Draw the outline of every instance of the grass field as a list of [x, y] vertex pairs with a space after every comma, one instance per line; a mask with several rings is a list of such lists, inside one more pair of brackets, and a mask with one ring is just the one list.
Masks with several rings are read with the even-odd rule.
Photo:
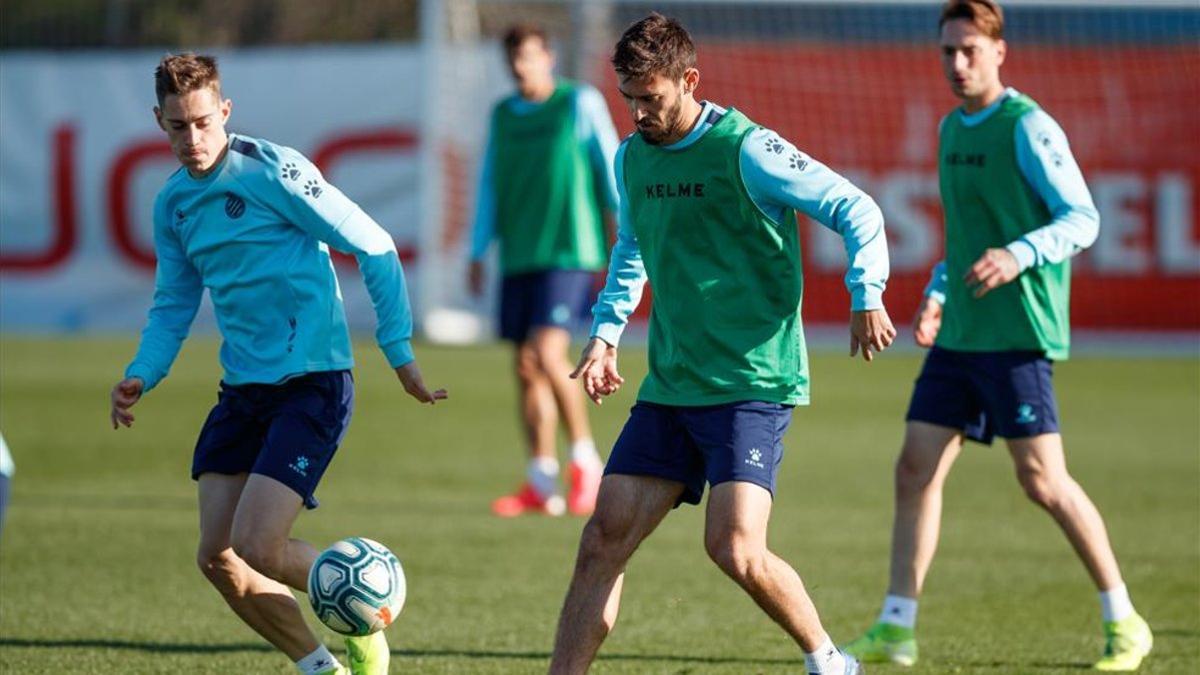
[[[0, 544], [0, 671], [18, 673], [289, 673], [292, 667], [232, 616], [194, 567], [195, 489], [187, 474], [195, 435], [215, 397], [216, 343], [202, 340], [187, 345], [170, 378], [138, 406], [136, 427], [118, 433], [108, 429], [107, 392], [135, 347], [130, 341], [0, 339], [0, 424], [18, 462], [13, 497]], [[487, 515], [489, 500], [519, 482], [521, 450], [505, 349], [418, 348], [428, 384], [448, 387], [452, 399], [431, 409], [411, 403], [370, 344], [359, 344], [358, 409], [346, 441], [317, 494], [324, 506], [300, 518], [298, 534], [320, 545], [350, 534], [370, 536], [390, 545], [404, 562], [410, 583], [407, 608], [390, 632], [394, 673], [532, 673], [544, 670], [582, 521], [574, 518], [501, 521]], [[1080, 358], [1059, 366], [1056, 374], [1071, 467], [1104, 514], [1135, 601], [1156, 630], [1156, 647], [1143, 673], [1191, 673], [1200, 661], [1200, 365], [1194, 360]], [[924, 595], [920, 623], [922, 663], [911, 671], [875, 666], [873, 673], [1068, 673], [1087, 667], [1101, 652], [1099, 615], [1093, 588], [1051, 520], [1024, 499], [1002, 448], [966, 451], [948, 484], [942, 545]], [[789, 435], [771, 536], [773, 548], [802, 573], [835, 640], [847, 640], [873, 620], [884, 588], [891, 513], [891, 467], [918, 355], [891, 354], [869, 366], [838, 355], [816, 354], [813, 361], [814, 405], [797, 413]], [[701, 509], [684, 507], [671, 515], [630, 564], [620, 620], [593, 671], [599, 673], [794, 673], [803, 669], [797, 648], [707, 560], [701, 545]], [[593, 414], [599, 444], [607, 449], [620, 429], [637, 387], [631, 386]], [[644, 353], [632, 349], [623, 358], [623, 373], [636, 384], [644, 370]]]

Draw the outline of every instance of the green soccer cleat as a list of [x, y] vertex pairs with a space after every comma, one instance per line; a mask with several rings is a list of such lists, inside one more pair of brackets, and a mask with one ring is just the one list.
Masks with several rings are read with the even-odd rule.
[[361, 637], [345, 637], [349, 667], [349, 674], [354, 675], [387, 675], [389, 667], [390, 653], [383, 631], [379, 631], [370, 635]]
[[1095, 670], [1105, 671], [1124, 672], [1137, 670], [1145, 656], [1149, 654], [1153, 645], [1153, 637], [1150, 627], [1142, 617], [1136, 613], [1120, 621], [1103, 623], [1106, 640], [1104, 655], [1094, 666]]
[[859, 638], [841, 647], [842, 651], [855, 657], [864, 663], [890, 663], [906, 666], [914, 666], [918, 657], [918, 650], [913, 629], [877, 621]]

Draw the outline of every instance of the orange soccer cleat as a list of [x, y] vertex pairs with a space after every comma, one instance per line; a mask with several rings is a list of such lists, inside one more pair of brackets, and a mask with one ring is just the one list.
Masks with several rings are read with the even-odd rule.
[[571, 488], [566, 502], [571, 514], [583, 516], [590, 515], [594, 510], [600, 483], [603, 473], [602, 465], [588, 467], [579, 462], [572, 462], [570, 466], [570, 474]]
[[565, 505], [563, 499], [560, 495], [554, 494], [544, 498], [530, 485], [526, 482], [515, 494], [503, 496], [493, 501], [491, 507], [493, 514], [502, 517], [514, 517], [530, 513], [537, 513], [554, 516], [562, 515], [565, 511]]

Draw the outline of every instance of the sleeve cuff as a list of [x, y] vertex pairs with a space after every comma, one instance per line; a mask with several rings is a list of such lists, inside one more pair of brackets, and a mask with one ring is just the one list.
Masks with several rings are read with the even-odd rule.
[[851, 288], [851, 311], [866, 311], [882, 309], [884, 306], [882, 299], [883, 289], [876, 286], [866, 285], [862, 285]]
[[599, 323], [593, 326], [590, 336], [600, 338], [613, 347], [617, 347], [624, 328], [623, 325], [612, 323]]
[[385, 344], [380, 346], [389, 364], [393, 368], [398, 368], [407, 364], [415, 360], [410, 340], [405, 339]]
[[924, 297], [931, 299], [940, 304], [945, 306], [946, 300], [946, 296], [945, 292], [931, 288], [925, 292]]
[[124, 374], [124, 378], [137, 378], [143, 380], [143, 394], [150, 391], [158, 384], [158, 380], [151, 377], [151, 368], [143, 364], [135, 362], [129, 365]]
[[1033, 266], [1036, 261], [1037, 255], [1036, 250], [1032, 244], [1023, 238], [1009, 243], [1006, 248], [1014, 257], [1017, 260], [1020, 270], [1023, 271]]

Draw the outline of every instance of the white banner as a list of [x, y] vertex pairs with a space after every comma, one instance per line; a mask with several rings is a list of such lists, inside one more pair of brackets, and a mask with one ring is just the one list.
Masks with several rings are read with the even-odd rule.
[[[136, 330], [143, 324], [153, 291], [152, 202], [167, 177], [178, 167], [151, 113], [155, 102], [153, 73], [162, 51], [127, 51], [118, 53], [5, 53], [0, 59], [0, 269], [0, 329], [48, 331]], [[404, 260], [410, 288], [420, 284], [415, 262], [419, 226], [418, 199], [421, 66], [418, 48], [400, 46], [336, 47], [218, 51], [224, 95], [234, 101], [229, 130], [296, 148], [318, 164], [329, 179], [392, 233]], [[375, 318], [353, 262], [338, 266], [349, 316], [355, 327], [373, 327]], [[211, 328], [212, 316], [206, 302], [197, 324]]]

